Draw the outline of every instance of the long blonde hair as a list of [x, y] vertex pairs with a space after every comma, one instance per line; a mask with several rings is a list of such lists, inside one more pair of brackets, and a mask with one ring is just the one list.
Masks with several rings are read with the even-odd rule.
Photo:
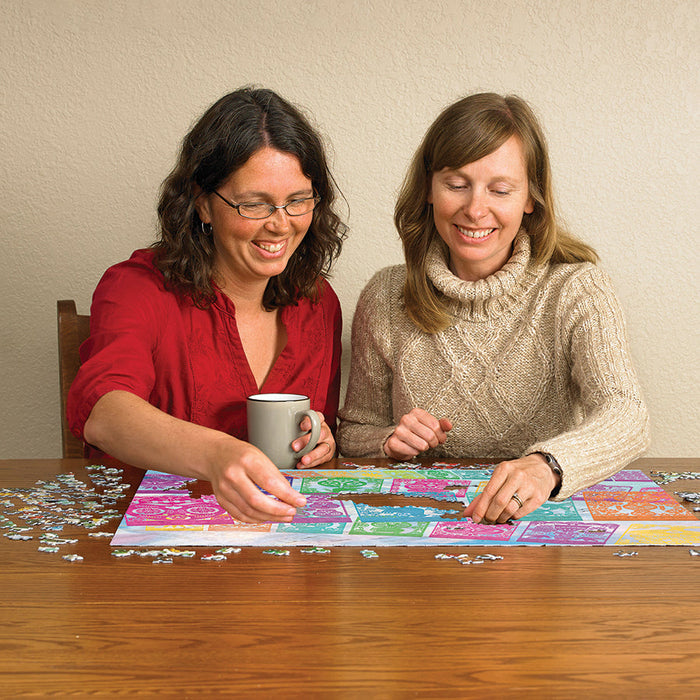
[[493, 93], [479, 93], [464, 98], [447, 107], [431, 125], [413, 159], [400, 191], [395, 208], [394, 221], [402, 241], [407, 269], [404, 297], [407, 312], [412, 321], [425, 332], [436, 333], [450, 325], [451, 320], [444, 297], [435, 288], [426, 275], [426, 261], [429, 248], [436, 239], [444, 246], [434, 225], [432, 207], [428, 202], [433, 173], [444, 168], [457, 169], [480, 159], [496, 150], [513, 135], [517, 136], [522, 143], [527, 167], [529, 194], [534, 204], [533, 213], [523, 215], [523, 226], [530, 238], [533, 259], [539, 263], [597, 262], [598, 257], [593, 248], [569, 234], [556, 218], [548, 150], [543, 132], [533, 112], [526, 102], [517, 96], [503, 96]]

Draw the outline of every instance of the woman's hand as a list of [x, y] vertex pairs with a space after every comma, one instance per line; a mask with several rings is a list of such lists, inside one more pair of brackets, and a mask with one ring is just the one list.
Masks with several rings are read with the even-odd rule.
[[389, 457], [402, 460], [412, 458], [429, 449], [445, 442], [447, 432], [453, 428], [451, 422], [445, 418], [437, 419], [426, 411], [419, 408], [414, 408], [408, 413], [402, 416], [394, 431], [386, 440], [383, 447], [384, 451]]
[[[298, 509], [306, 504], [306, 498], [292, 488], [287, 480], [267, 457], [256, 447], [225, 433], [175, 418], [156, 408], [130, 392], [115, 390], [104, 395], [96, 402], [85, 425], [84, 434], [86, 440], [108, 454], [128, 464], [146, 469], [153, 469], [209, 481], [219, 504], [235, 518], [244, 522], [261, 522], [265, 521], [290, 522]], [[263, 493], [261, 488], [279, 500]]]
[[491, 478], [483, 491], [471, 501], [463, 513], [464, 517], [470, 517], [474, 522], [487, 524], [504, 523], [513, 518], [520, 518], [534, 511], [547, 500], [560, 479], [551, 469], [542, 455], [532, 454], [519, 459], [502, 462], [496, 466]]
[[[218, 503], [236, 519], [244, 522], [253, 523], [266, 521], [291, 522], [298, 509], [306, 504], [306, 498], [292, 488], [288, 481], [265, 455], [251, 444], [235, 439], [224, 440], [217, 451], [215, 460], [211, 465], [208, 476]], [[272, 495], [263, 494], [260, 488]]]
[[[336, 445], [334, 437], [329, 426], [328, 426], [322, 413], [317, 411], [317, 413], [321, 421], [321, 431], [318, 442], [315, 448], [301, 458], [297, 465], [299, 469], [311, 468], [327, 462], [335, 457], [336, 449]], [[292, 443], [292, 449], [296, 451], [302, 450], [308, 443], [309, 439], [309, 434], [300, 437]], [[300, 425], [301, 430], [310, 431], [312, 426], [309, 418], [305, 416]]]

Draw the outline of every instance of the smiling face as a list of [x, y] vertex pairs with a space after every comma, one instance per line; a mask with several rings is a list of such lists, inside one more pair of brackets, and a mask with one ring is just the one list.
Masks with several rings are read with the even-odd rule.
[[[215, 194], [201, 194], [197, 201], [196, 206], [201, 222], [211, 224], [215, 248], [214, 267], [217, 283], [228, 292], [249, 294], [253, 290], [262, 293], [269, 279], [283, 272], [289, 260], [302, 241], [312, 221], [313, 212], [292, 218], [279, 208], [268, 218], [255, 220], [245, 218]], [[303, 174], [299, 159], [292, 154], [265, 147], [257, 151], [216, 190], [233, 204], [252, 203], [264, 203], [283, 205], [295, 200], [313, 196], [312, 181]]]
[[428, 200], [433, 206], [433, 216], [436, 229], [450, 250], [450, 269], [461, 279], [471, 281], [485, 278], [499, 270], [511, 256], [513, 242], [525, 213], [532, 213], [534, 207], [528, 191], [527, 169], [522, 144], [516, 136], [512, 136], [497, 149], [483, 158], [453, 170], [446, 168], [433, 173]]

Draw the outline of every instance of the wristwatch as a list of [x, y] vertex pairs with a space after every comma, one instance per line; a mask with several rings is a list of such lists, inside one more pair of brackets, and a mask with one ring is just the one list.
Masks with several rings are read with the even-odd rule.
[[550, 494], [550, 499], [558, 494], [561, 487], [561, 483], [563, 478], [563, 472], [560, 466], [556, 460], [552, 455], [548, 453], [540, 452], [555, 475], [559, 475], [559, 483], [555, 487]]

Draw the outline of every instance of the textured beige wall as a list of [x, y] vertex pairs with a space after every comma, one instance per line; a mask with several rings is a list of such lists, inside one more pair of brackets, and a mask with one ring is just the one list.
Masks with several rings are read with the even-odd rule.
[[698, 456], [698, 135], [698, 0], [406, 0], [286, 2], [282, 0], [0, 0], [0, 151], [2, 155], [0, 291], [0, 458], [51, 457], [60, 455], [55, 300], [74, 297], [81, 312], [88, 312], [91, 293], [105, 268], [153, 241], [157, 187], [172, 165], [180, 139], [206, 106], [230, 89], [250, 83], [271, 87], [309, 110], [331, 145], [335, 174], [348, 202], [351, 233], [333, 278], [346, 316], [346, 374], [348, 370], [350, 321], [358, 292], [376, 269], [402, 259], [392, 220], [393, 199], [409, 159], [424, 131], [443, 105], [477, 89], [517, 93], [530, 101], [542, 119], [549, 138], [560, 208], [572, 229], [597, 248], [626, 308], [633, 351], [653, 418], [653, 456]]

